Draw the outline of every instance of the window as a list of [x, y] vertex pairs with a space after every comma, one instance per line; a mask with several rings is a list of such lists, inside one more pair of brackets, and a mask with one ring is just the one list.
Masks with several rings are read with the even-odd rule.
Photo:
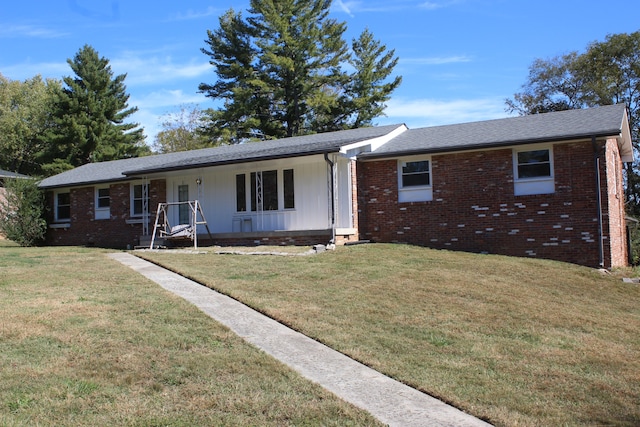
[[[252, 172], [250, 176], [251, 188], [251, 211], [271, 211], [278, 210], [278, 197], [277, 174], [277, 170], [270, 170], [272, 171]], [[260, 195], [260, 190], [262, 190]]]
[[143, 215], [143, 201], [146, 202], [147, 210], [148, 215], [149, 198], [147, 189], [147, 185], [138, 184], [131, 186], [131, 216], [135, 216], [139, 217]]
[[517, 179], [524, 179], [531, 178], [550, 177], [551, 175], [551, 171], [550, 150], [546, 149], [540, 149], [542, 150], [524, 151], [517, 152]]
[[553, 174], [553, 153], [552, 146], [530, 146], [525, 149], [518, 149], [513, 151], [514, 175], [514, 192], [515, 196], [522, 195], [547, 194], [555, 193], [555, 184]]
[[96, 191], [95, 214], [96, 219], [110, 219], [110, 191], [108, 187], [106, 188], [97, 188]]
[[246, 212], [246, 179], [245, 174], [236, 174], [236, 212]]
[[425, 186], [430, 185], [430, 179], [429, 160], [422, 160], [420, 161], [411, 161], [402, 163], [402, 187]]
[[284, 209], [291, 209], [295, 208], [294, 183], [294, 173], [293, 169], [288, 169], [283, 171], [283, 180], [284, 202]]
[[431, 160], [429, 157], [416, 156], [408, 158], [399, 159], [398, 164], [398, 202], [410, 202], [431, 201], [433, 196], [431, 170]]
[[70, 212], [71, 204], [69, 191], [64, 193], [56, 193], [55, 198], [55, 221], [70, 221]]
[[190, 224], [191, 214], [192, 213], [190, 204], [184, 202], [189, 202], [189, 186], [185, 184], [181, 185], [178, 185], [178, 202], [180, 203], [178, 209], [178, 218], [179, 224]]

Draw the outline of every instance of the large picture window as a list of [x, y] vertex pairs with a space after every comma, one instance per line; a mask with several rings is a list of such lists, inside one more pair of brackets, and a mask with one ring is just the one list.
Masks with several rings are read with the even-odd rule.
[[70, 192], [61, 192], [55, 194], [55, 220], [62, 222], [66, 221], [70, 221], [71, 215], [70, 216], [71, 207]]

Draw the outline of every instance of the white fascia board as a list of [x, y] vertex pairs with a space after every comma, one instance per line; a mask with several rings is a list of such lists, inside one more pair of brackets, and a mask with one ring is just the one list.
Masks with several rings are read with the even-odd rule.
[[622, 129], [621, 133], [618, 137], [618, 142], [620, 154], [621, 158], [623, 162], [629, 163], [634, 161], [634, 152], [632, 142], [628, 116], [625, 108], [625, 111], [621, 128]]

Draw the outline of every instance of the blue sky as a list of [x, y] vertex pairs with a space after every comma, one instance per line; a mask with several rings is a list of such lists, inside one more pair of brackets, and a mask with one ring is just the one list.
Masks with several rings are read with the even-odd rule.
[[[582, 52], [591, 41], [604, 41], [607, 34], [628, 33], [639, 31], [640, 2], [636, 0], [540, 0], [536, 1], [516, 0], [334, 0], [330, 17], [347, 22], [346, 40], [350, 41], [367, 28], [401, 59], [395, 73], [403, 76], [403, 82], [387, 104], [386, 116], [378, 119], [377, 124], [406, 123], [410, 128], [507, 117], [504, 100], [518, 91], [527, 78], [528, 68], [536, 58], [548, 58], [576, 50]], [[0, 72], [9, 79], [22, 80], [37, 75], [56, 78], [73, 74], [67, 63], [84, 44], [89, 44], [109, 60], [115, 74], [127, 73], [126, 83], [131, 105], [140, 109], [131, 120], [143, 125], [149, 145], [160, 128], [160, 116], [176, 110], [181, 104], [199, 104], [202, 109], [212, 107], [215, 103], [196, 92], [200, 82], [214, 83], [215, 76], [206, 56], [200, 52], [208, 29], [216, 29], [220, 15], [230, 8], [246, 13], [250, 1], [226, 0], [197, 1], [193, 0], [23, 0], [5, 2], [0, 10]]]

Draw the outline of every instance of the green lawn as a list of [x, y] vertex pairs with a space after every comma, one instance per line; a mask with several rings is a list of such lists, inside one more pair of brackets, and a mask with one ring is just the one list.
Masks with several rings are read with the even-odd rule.
[[258, 426], [379, 425], [371, 416], [340, 400], [246, 343], [183, 300], [170, 294], [131, 270], [108, 258], [103, 250], [78, 248], [21, 248], [0, 239], [0, 426], [191, 426], [254, 425]]
[[237, 299], [374, 368], [497, 425], [539, 426], [544, 425], [640, 425], [640, 287], [588, 268], [556, 262], [431, 250], [412, 246], [375, 244], [347, 247], [314, 256], [297, 257], [162, 253], [138, 253], [146, 258], [180, 272]]

